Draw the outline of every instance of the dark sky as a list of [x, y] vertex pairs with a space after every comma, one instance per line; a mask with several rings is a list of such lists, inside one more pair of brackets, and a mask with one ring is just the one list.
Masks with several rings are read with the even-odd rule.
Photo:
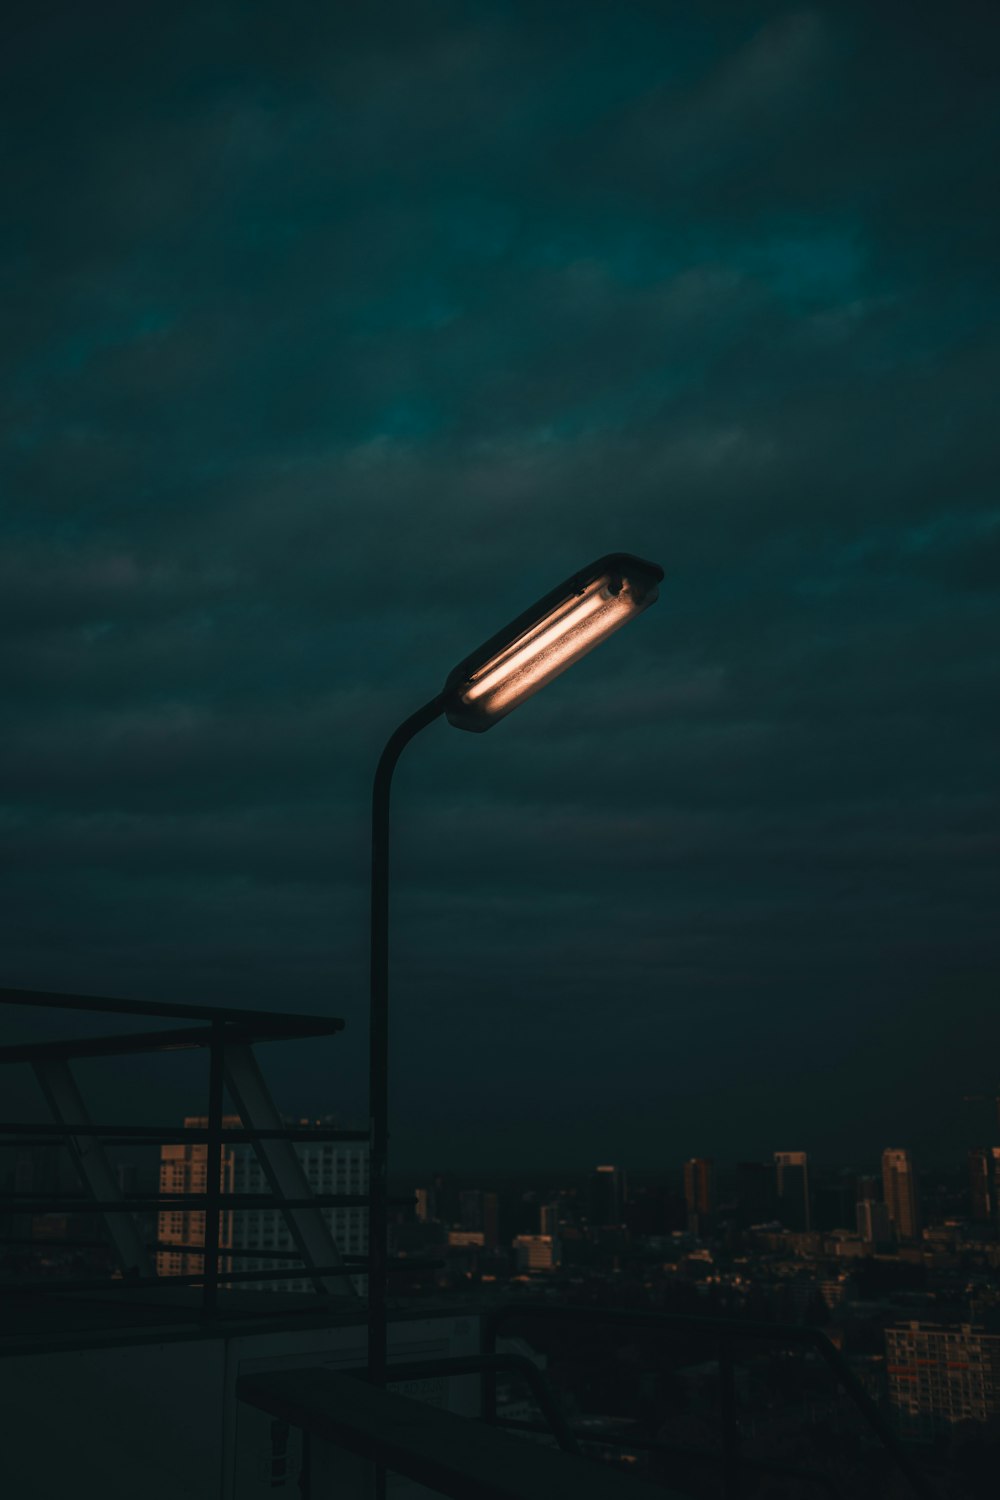
[[[279, 1103], [294, 1111], [364, 1112], [369, 781], [382, 741], [469, 650], [563, 577], [605, 551], [627, 549], [660, 561], [668, 574], [656, 607], [486, 736], [434, 726], [412, 747], [398, 774], [393, 988], [394, 1154], [398, 1164], [669, 1163], [696, 1152], [731, 1160], [793, 1147], [848, 1161], [900, 1144], [943, 1162], [964, 1146], [962, 1098], [1000, 1081], [998, 819], [1000, 506], [996, 493], [999, 24], [993, 5], [700, 3], [208, 4], [23, 6], [4, 43], [2, 388], [3, 970], [6, 984], [330, 1011], [349, 1022], [342, 1040], [273, 1057]], [[196, 1101], [174, 1074], [140, 1064], [105, 1097], [169, 1119]]]

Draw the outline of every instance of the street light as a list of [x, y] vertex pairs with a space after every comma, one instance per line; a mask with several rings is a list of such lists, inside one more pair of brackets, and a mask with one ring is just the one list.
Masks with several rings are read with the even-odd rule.
[[372, 813], [370, 1018], [369, 1092], [371, 1117], [368, 1301], [368, 1378], [374, 1383], [385, 1384], [387, 1355], [386, 1297], [388, 1220], [387, 1176], [388, 1106], [388, 849], [391, 776], [402, 750], [417, 733], [443, 714], [454, 727], [476, 732], [485, 731], [656, 600], [663, 569], [626, 553], [607, 555], [566, 580], [468, 656], [449, 675], [441, 692], [407, 719], [391, 735], [381, 755], [374, 778]]

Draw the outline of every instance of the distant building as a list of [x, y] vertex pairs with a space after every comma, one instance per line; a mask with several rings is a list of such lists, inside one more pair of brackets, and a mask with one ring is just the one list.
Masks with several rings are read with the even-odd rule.
[[447, 1243], [450, 1248], [484, 1248], [484, 1235], [482, 1230], [453, 1229], [448, 1231], [447, 1238]]
[[[368, 1142], [297, 1141], [294, 1145], [312, 1193], [362, 1196], [368, 1192]], [[243, 1211], [235, 1217], [232, 1242], [235, 1249], [271, 1251], [292, 1250], [293, 1243], [280, 1208]], [[365, 1206], [347, 1207], [332, 1206], [320, 1210], [340, 1253], [357, 1257], [368, 1253], [368, 1214]], [[234, 1192], [260, 1195], [269, 1191], [268, 1183], [251, 1145], [237, 1145], [234, 1149]], [[299, 1261], [277, 1262], [267, 1256], [259, 1260], [249, 1256], [240, 1256], [240, 1267], [249, 1270], [276, 1268], [295, 1269]], [[312, 1292], [314, 1283], [305, 1277], [277, 1283], [260, 1282], [260, 1288]]]
[[597, 1228], [620, 1227], [624, 1221], [624, 1178], [620, 1169], [613, 1165], [598, 1165], [591, 1178], [590, 1217], [591, 1226]]
[[915, 1240], [920, 1236], [920, 1216], [917, 1183], [911, 1154], [908, 1150], [889, 1148], [882, 1153], [883, 1195], [895, 1239], [902, 1241]]
[[418, 1220], [428, 1224], [436, 1219], [433, 1188], [416, 1188], [415, 1193], [415, 1215]]
[[[17, 1147], [14, 1153], [12, 1183], [14, 1194], [44, 1194], [56, 1196], [60, 1188], [60, 1147], [32, 1145]], [[6, 1226], [15, 1238], [62, 1237], [69, 1231], [69, 1215], [35, 1214], [26, 1212], [11, 1216]]]
[[976, 1222], [982, 1224], [997, 1224], [1000, 1219], [1000, 1147], [970, 1149], [968, 1156], [970, 1199], [970, 1216]]
[[496, 1250], [499, 1244], [499, 1225], [500, 1221], [499, 1204], [499, 1195], [495, 1192], [483, 1192], [482, 1197], [482, 1227], [484, 1235], [484, 1243], [487, 1249]]
[[688, 1230], [698, 1236], [711, 1228], [714, 1218], [716, 1203], [715, 1170], [713, 1160], [705, 1158], [692, 1158], [684, 1163], [683, 1172], [684, 1196]]
[[539, 1211], [539, 1230], [542, 1235], [554, 1238], [558, 1237], [559, 1219], [559, 1207], [557, 1203], [540, 1204]]
[[857, 1234], [868, 1245], [885, 1242], [890, 1236], [890, 1222], [887, 1206], [882, 1202], [872, 1198], [860, 1200], [856, 1206]]
[[548, 1271], [557, 1268], [560, 1263], [560, 1243], [550, 1235], [521, 1235], [514, 1238], [513, 1245], [517, 1269], [523, 1271]]
[[482, 1228], [482, 1205], [483, 1193], [477, 1189], [464, 1189], [459, 1192], [459, 1224], [462, 1229], [478, 1230]]
[[[158, 1214], [157, 1240], [162, 1247], [156, 1253], [157, 1276], [192, 1275], [202, 1271], [203, 1256], [184, 1247], [204, 1245], [205, 1235], [205, 1212], [171, 1207]], [[205, 1194], [207, 1187], [207, 1142], [162, 1144], [161, 1149], [159, 1180], [160, 1195]], [[224, 1194], [233, 1192], [234, 1147], [222, 1146], [220, 1165], [220, 1189]], [[219, 1249], [233, 1248], [233, 1213], [226, 1210], [220, 1214]], [[185, 1129], [208, 1129], [208, 1117], [188, 1117], [183, 1120]], [[223, 1116], [223, 1128], [238, 1127], [243, 1123], [238, 1115]], [[225, 1259], [219, 1261], [220, 1271], [232, 1269], [232, 1261]]]
[[1000, 1418], [1000, 1334], [991, 1334], [976, 1324], [950, 1326], [914, 1321], [885, 1330], [886, 1360], [890, 1404], [899, 1430], [906, 1437], [929, 1439], [963, 1421], [992, 1423]]
[[791, 1232], [809, 1232], [811, 1224], [808, 1165], [808, 1153], [796, 1151], [774, 1153], [776, 1210], [779, 1221]]
[[[282, 1211], [274, 1205], [265, 1208], [223, 1212], [220, 1216], [220, 1248], [262, 1252], [260, 1256], [240, 1254], [239, 1270], [297, 1270], [302, 1263], [295, 1257], [283, 1261], [276, 1253], [294, 1248]], [[295, 1146], [311, 1190], [317, 1194], [365, 1195], [368, 1189], [368, 1143], [304, 1140]], [[205, 1212], [168, 1209], [159, 1214], [158, 1241], [176, 1247], [157, 1252], [157, 1272], [162, 1276], [195, 1273], [202, 1269], [202, 1257], [180, 1247], [204, 1244]], [[204, 1193], [207, 1180], [207, 1143], [184, 1144], [164, 1144], [161, 1148], [160, 1193]], [[221, 1187], [223, 1192], [270, 1195], [270, 1187], [251, 1145], [242, 1143], [222, 1148]], [[320, 1210], [342, 1255], [365, 1255], [369, 1244], [366, 1208], [333, 1206]], [[275, 1282], [245, 1283], [242, 1290], [313, 1291], [313, 1282], [305, 1276]], [[184, 1122], [186, 1128], [206, 1128], [206, 1117], [187, 1117]], [[224, 1117], [224, 1127], [241, 1125], [239, 1116]], [[220, 1270], [235, 1268], [231, 1259], [220, 1259]]]
[[495, 1249], [498, 1243], [498, 1230], [499, 1212], [498, 1195], [494, 1192], [488, 1192], [478, 1189], [462, 1190], [459, 1195], [460, 1227], [467, 1230], [481, 1231], [483, 1235], [483, 1242], [487, 1248]]

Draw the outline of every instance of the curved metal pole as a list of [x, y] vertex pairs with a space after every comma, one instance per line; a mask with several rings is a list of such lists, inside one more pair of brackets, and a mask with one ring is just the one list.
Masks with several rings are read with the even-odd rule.
[[391, 780], [399, 755], [412, 738], [444, 712], [444, 696], [437, 696], [405, 720], [388, 739], [379, 761], [374, 778], [372, 812], [370, 1009], [369, 1068], [370, 1130], [368, 1318], [368, 1378], [374, 1383], [385, 1385], [387, 1354], [386, 1292], [387, 1288], [388, 1222], [387, 1155], [388, 1133], [388, 917], [389, 817]]

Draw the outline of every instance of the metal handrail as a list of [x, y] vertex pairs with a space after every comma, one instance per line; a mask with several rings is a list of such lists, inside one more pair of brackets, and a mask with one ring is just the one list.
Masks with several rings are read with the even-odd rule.
[[[520, 1375], [529, 1385], [548, 1426], [546, 1430], [555, 1438], [558, 1445], [565, 1452], [579, 1453], [575, 1435], [563, 1416], [553, 1392], [539, 1367], [525, 1355], [502, 1353], [444, 1357], [404, 1362], [391, 1361], [387, 1366], [386, 1385], [408, 1380], [468, 1374], [494, 1373], [507, 1370]], [[361, 1378], [367, 1378], [366, 1369], [354, 1372]]]
[[316, 1034], [312, 1028], [322, 1023], [335, 1030], [342, 1030], [345, 1023], [340, 1019], [297, 1013], [261, 1011], [254, 1009], [172, 1002], [152, 1002], [114, 997], [0, 987], [0, 1004], [20, 1005], [35, 1008], [94, 1011], [113, 1014], [154, 1017], [195, 1019], [209, 1022], [222, 1021], [263, 1027], [273, 1037], [311, 1036]]
[[[333, 1244], [336, 1266], [316, 1266], [313, 1261], [330, 1258], [307, 1253], [294, 1211], [344, 1206], [371, 1209], [371, 1192], [299, 1194], [281, 1190], [280, 1180], [266, 1193], [222, 1192], [222, 1149], [228, 1144], [313, 1140], [370, 1141], [370, 1132], [291, 1126], [277, 1128], [273, 1117], [255, 1128], [241, 1104], [244, 1119], [238, 1128], [223, 1125], [223, 1059], [256, 1041], [291, 1040], [334, 1035], [345, 1025], [336, 1017], [257, 1011], [243, 1008], [147, 1002], [112, 997], [0, 988], [0, 1004], [203, 1023], [113, 1035], [0, 1046], [0, 1063], [32, 1063], [45, 1091], [45, 1070], [68, 1067], [75, 1058], [206, 1048], [209, 1053], [209, 1094], [206, 1124], [190, 1128], [92, 1124], [81, 1105], [75, 1119], [50, 1101], [56, 1119], [48, 1123], [6, 1122], [0, 1125], [0, 1137], [14, 1137], [10, 1145], [40, 1143], [69, 1147], [89, 1192], [17, 1192], [4, 1195], [4, 1207], [11, 1213], [84, 1212], [119, 1215], [203, 1210], [205, 1243], [189, 1250], [169, 1243], [162, 1248], [202, 1256], [202, 1271], [180, 1276], [149, 1276], [145, 1254], [161, 1248], [132, 1238], [136, 1250], [122, 1249], [121, 1235], [108, 1223], [109, 1239], [118, 1250], [121, 1278], [69, 1278], [0, 1286], [0, 1291], [68, 1293], [81, 1290], [201, 1285], [203, 1320], [215, 1318], [219, 1285], [310, 1278], [318, 1291], [331, 1290], [321, 1278], [346, 1280], [368, 1269], [369, 1257], [341, 1257]], [[205, 1146], [206, 1187], [203, 1192], [128, 1196], [107, 1191], [115, 1185], [80, 1166], [80, 1152], [100, 1152], [100, 1140], [197, 1143]], [[234, 1252], [219, 1243], [222, 1214], [260, 1208], [278, 1208], [297, 1247], [280, 1258], [305, 1262], [294, 1270], [261, 1268], [253, 1271], [227, 1271], [222, 1263]], [[59, 1243], [68, 1250], [95, 1245], [66, 1239]], [[411, 1260], [389, 1269], [412, 1271], [418, 1264]], [[17, 1241], [15, 1236], [0, 1235], [0, 1241]]]
[[[566, 1304], [533, 1304], [516, 1302], [499, 1305], [485, 1311], [482, 1320], [482, 1347], [486, 1353], [494, 1347], [500, 1325], [520, 1318], [665, 1329], [711, 1337], [718, 1343], [722, 1397], [724, 1487], [727, 1497], [737, 1496], [741, 1463], [733, 1374], [733, 1343], [755, 1341], [807, 1347], [821, 1355], [920, 1500], [938, 1500], [936, 1493], [905, 1452], [898, 1439], [841, 1354], [818, 1329], [800, 1325], [775, 1324], [728, 1318], [709, 1318], [653, 1311], [577, 1307]], [[495, 1383], [486, 1376], [482, 1389], [483, 1413], [487, 1421], [495, 1411]]]
[[[717, 1461], [717, 1457], [711, 1450], [641, 1438], [619, 1433], [591, 1433], [579, 1427], [570, 1429], [571, 1435], [580, 1442], [594, 1445], [636, 1449], [699, 1461]], [[742, 1467], [761, 1473], [811, 1482], [824, 1489], [836, 1500], [840, 1500], [841, 1493], [831, 1477], [815, 1470], [758, 1459], [750, 1459], [743, 1457]], [[492, 1425], [547, 1436], [549, 1429], [543, 1425], [513, 1418], [496, 1417]]]
[[[89, 1124], [85, 1127], [57, 1122], [1, 1122], [0, 1136], [50, 1136], [54, 1139], [33, 1139], [30, 1144], [61, 1145], [68, 1136], [92, 1137], [115, 1140], [120, 1144], [140, 1144], [147, 1141], [176, 1144], [203, 1143], [209, 1139], [208, 1127], [195, 1127]], [[275, 1129], [248, 1129], [244, 1127], [223, 1127], [222, 1137], [225, 1142], [250, 1143], [256, 1140], [295, 1140], [351, 1142], [366, 1142], [370, 1139], [368, 1130], [347, 1130], [299, 1125]]]
[[[83, 1291], [98, 1291], [118, 1286], [129, 1290], [204, 1285], [207, 1276], [203, 1271], [176, 1275], [126, 1278], [116, 1281], [107, 1278], [49, 1279], [0, 1283], [0, 1294], [57, 1294], [64, 1290]], [[364, 1274], [368, 1264], [367, 1257], [346, 1256], [337, 1266], [297, 1267], [287, 1269], [265, 1270], [220, 1271], [217, 1279], [218, 1285], [305, 1279], [316, 1276], [340, 1277]], [[405, 1269], [424, 1269], [441, 1267], [441, 1261], [410, 1261]], [[230, 1253], [225, 1249], [215, 1252], [221, 1257]], [[201, 1246], [195, 1253], [202, 1254]]]
[[[102, 1239], [77, 1239], [69, 1240], [64, 1237], [21, 1237], [0, 1233], [0, 1243], [27, 1248], [45, 1246], [69, 1249], [107, 1249], [107, 1241]], [[253, 1259], [283, 1261], [305, 1261], [302, 1252], [296, 1248], [279, 1249], [221, 1246], [216, 1252], [220, 1259]], [[403, 1256], [389, 1263], [389, 1270], [401, 1273], [417, 1270], [440, 1269], [446, 1265], [444, 1260], [415, 1256]], [[167, 1241], [152, 1241], [147, 1244], [149, 1251], [204, 1256], [206, 1248], [202, 1244]], [[342, 1255], [342, 1263], [356, 1270], [362, 1270], [369, 1264], [367, 1255]], [[132, 1278], [128, 1284], [133, 1286], [137, 1283]], [[156, 1278], [160, 1285], [164, 1278]], [[170, 1282], [178, 1280], [172, 1276]]]

